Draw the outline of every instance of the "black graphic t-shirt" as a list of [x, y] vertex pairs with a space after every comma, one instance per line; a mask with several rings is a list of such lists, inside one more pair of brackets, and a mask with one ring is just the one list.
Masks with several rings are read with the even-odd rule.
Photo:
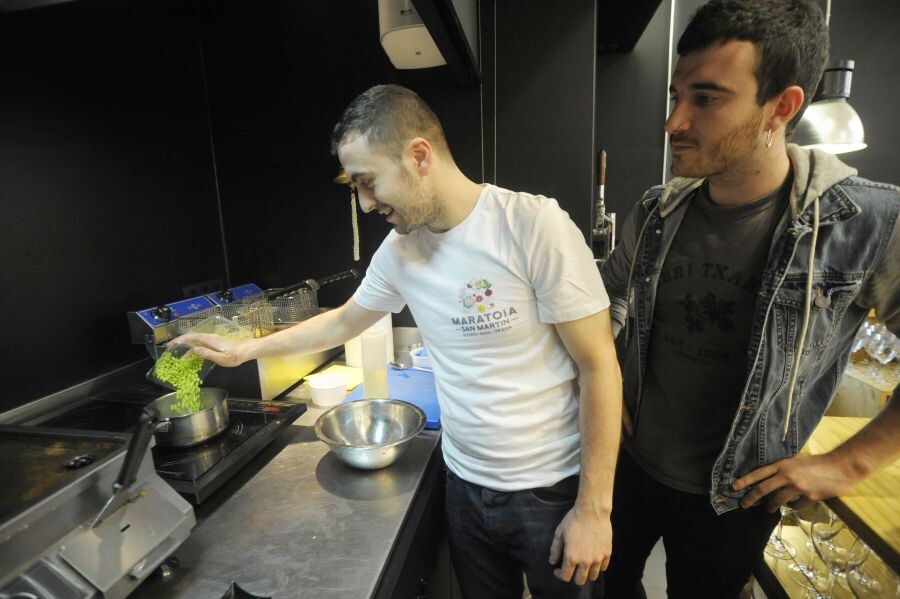
[[708, 494], [712, 467], [726, 440], [746, 379], [748, 345], [754, 309], [775, 226], [788, 204], [791, 178], [777, 192], [746, 205], [725, 208], [711, 203], [704, 185], [696, 192], [669, 251], [659, 278], [647, 359], [647, 369], [634, 437], [625, 440], [625, 448], [651, 476], [664, 484], [686, 492]]

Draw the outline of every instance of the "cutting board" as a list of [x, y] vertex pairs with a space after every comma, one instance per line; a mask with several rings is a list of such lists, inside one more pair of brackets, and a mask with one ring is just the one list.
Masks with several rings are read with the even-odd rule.
[[[437, 399], [433, 373], [419, 370], [397, 370], [389, 367], [387, 370], [388, 374], [388, 394], [390, 398], [406, 401], [419, 407], [426, 413], [426, 424], [425, 428], [431, 430], [440, 428], [440, 408]], [[363, 398], [363, 386], [361, 385], [347, 395], [345, 402]]]

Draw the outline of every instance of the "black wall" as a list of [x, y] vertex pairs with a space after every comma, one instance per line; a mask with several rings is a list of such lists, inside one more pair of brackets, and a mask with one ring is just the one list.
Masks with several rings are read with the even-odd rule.
[[[4, 280], [0, 303], [5, 322], [2, 368], [8, 391], [0, 399], [2, 411], [142, 359], [145, 351], [130, 344], [125, 312], [183, 298], [186, 286], [211, 279], [276, 287], [356, 266], [362, 271], [389, 229], [381, 218], [361, 215], [362, 261], [353, 264], [348, 188], [332, 183], [339, 164], [329, 153], [330, 130], [350, 100], [374, 83], [396, 82], [420, 92], [441, 119], [458, 165], [471, 178], [557, 198], [586, 235], [589, 227], [594, 183], [594, 54], [596, 26], [594, 0], [549, 4], [535, 0], [510, 3], [480, 2], [485, 86], [460, 87], [446, 67], [414, 71], [395, 71], [379, 44], [377, 3], [301, 2], [297, 0], [82, 0], [0, 16], [0, 271]], [[326, 287], [319, 295], [321, 305], [335, 305], [347, 299], [354, 285]], [[408, 313], [394, 319], [397, 325], [413, 325]]]
[[[232, 277], [235, 282], [255, 281], [268, 286], [281, 286], [353, 267], [349, 189], [333, 182], [340, 163], [329, 152], [330, 132], [349, 102], [368, 87], [380, 83], [398, 83], [419, 92], [441, 120], [459, 168], [475, 180], [480, 176], [478, 87], [464, 88], [456, 84], [447, 67], [401, 72], [392, 67], [379, 42], [377, 2], [356, 3], [349, 13], [346, 4], [330, 2], [309, 3], [284, 0], [268, 2], [209, 2], [202, 5], [202, 36], [206, 53], [214, 135]], [[380, 217], [359, 215], [363, 268], [390, 228]], [[334, 306], [347, 298], [354, 285], [322, 289], [319, 302]]]
[[[588, 238], [594, 190], [594, 88], [596, 13], [594, 0], [570, 0], [553, 3], [536, 0], [521, 0], [516, 2], [496, 2], [496, 13], [491, 3], [482, 3], [482, 16], [486, 29], [484, 48], [496, 48], [496, 62], [489, 55], [483, 62], [486, 113], [485, 178], [506, 188], [554, 197]], [[496, 148], [493, 144], [493, 114], [496, 118]]]
[[900, 80], [897, 75], [900, 52], [900, 3], [895, 0], [867, 0], [863, 2], [849, 2], [845, 1], [833, 1], [830, 24], [831, 42], [831, 56], [833, 60], [851, 59], [855, 61], [850, 102], [863, 122], [868, 147], [860, 151], [841, 155], [840, 159], [859, 170], [860, 175], [869, 179], [899, 184], [897, 157], [900, 146]]
[[[0, 270], [3, 280], [0, 309], [4, 315], [2, 371], [6, 385], [0, 411], [19, 405], [143, 358], [146, 350], [130, 344], [125, 312], [183, 298], [183, 286], [211, 279], [276, 287], [353, 266], [348, 190], [333, 183], [339, 162], [328, 154], [330, 130], [349, 101], [373, 83], [398, 82], [419, 91], [443, 121], [458, 163], [472, 178], [479, 178], [480, 162], [478, 88], [460, 88], [445, 67], [413, 72], [394, 71], [380, 46], [376, 3], [311, 3], [282, 0], [268, 1], [86, 0], [0, 16]], [[388, 229], [381, 218], [360, 216], [363, 250], [362, 270]], [[352, 285], [323, 290], [319, 303], [334, 306], [350, 296]], [[223, 253], [220, 200], [228, 252]], [[204, 90], [204, 63], [209, 92], [209, 114]], [[213, 153], [218, 173], [217, 194]]]
[[[596, 149], [607, 151], [607, 172], [605, 194], [607, 210], [615, 213], [621, 223], [632, 206], [650, 186], [660, 184], [663, 180], [664, 136], [663, 126], [668, 102], [667, 80], [668, 74], [668, 53], [671, 0], [663, 0], [632, 52], [599, 55], [597, 61], [596, 90]], [[597, 19], [604, 19], [605, 15], [600, 11]]]
[[5, 384], [0, 409], [6, 409], [133, 361], [147, 353], [142, 348], [129, 345], [125, 311], [181, 297], [183, 284], [223, 276], [223, 249], [220, 243], [196, 41], [176, 2], [109, 2], [71, 4], [0, 16], [0, 271], [3, 282], [0, 311], [3, 315], [2, 373]]

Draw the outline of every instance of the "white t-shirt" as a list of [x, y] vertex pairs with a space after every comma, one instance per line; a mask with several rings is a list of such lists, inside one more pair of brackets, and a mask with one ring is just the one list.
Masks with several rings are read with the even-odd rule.
[[407, 303], [432, 358], [443, 430], [443, 454], [448, 467], [464, 480], [499, 491], [512, 491], [551, 485], [565, 477], [580, 472], [577, 369], [552, 324], [576, 320], [608, 308], [609, 301], [590, 251], [578, 229], [555, 200], [486, 185], [470, 215], [449, 231], [437, 234], [422, 226], [403, 236], [391, 231], [374, 256], [353, 301], [369, 310], [399, 312]]

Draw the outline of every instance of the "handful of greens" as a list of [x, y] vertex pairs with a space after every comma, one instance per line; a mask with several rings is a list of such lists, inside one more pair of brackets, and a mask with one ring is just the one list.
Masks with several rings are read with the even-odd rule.
[[176, 401], [171, 404], [172, 408], [183, 414], [188, 414], [200, 411], [203, 407], [200, 397], [200, 371], [203, 365], [203, 359], [197, 355], [189, 354], [178, 357], [172, 352], [165, 352], [155, 364], [154, 374], [157, 379], [170, 385], [176, 389]]

